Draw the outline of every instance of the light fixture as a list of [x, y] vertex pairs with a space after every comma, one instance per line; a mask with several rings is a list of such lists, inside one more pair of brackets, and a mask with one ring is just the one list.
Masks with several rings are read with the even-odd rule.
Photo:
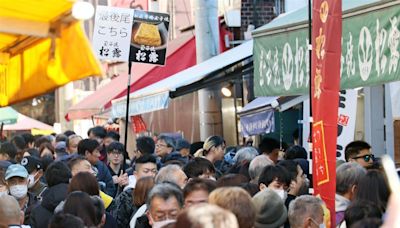
[[80, 20], [86, 20], [92, 18], [94, 14], [94, 8], [92, 4], [88, 2], [81, 1], [77, 0], [73, 5], [72, 10], [72, 16], [77, 19]]
[[224, 87], [221, 89], [221, 93], [226, 97], [231, 97], [232, 95], [232, 94], [231, 90], [227, 87]]

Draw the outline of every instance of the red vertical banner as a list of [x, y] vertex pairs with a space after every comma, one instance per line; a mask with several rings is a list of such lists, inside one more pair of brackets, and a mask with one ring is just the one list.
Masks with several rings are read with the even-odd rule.
[[312, 25], [312, 75], [311, 86], [312, 106], [313, 126], [312, 130], [313, 150], [312, 156], [313, 164], [313, 178], [314, 194], [321, 197], [328, 207], [330, 214], [329, 218], [326, 222], [327, 227], [335, 227], [335, 198], [336, 176], [336, 153], [337, 131], [338, 109], [340, 82], [341, 35], [342, 35], [342, 0], [313, 0]]

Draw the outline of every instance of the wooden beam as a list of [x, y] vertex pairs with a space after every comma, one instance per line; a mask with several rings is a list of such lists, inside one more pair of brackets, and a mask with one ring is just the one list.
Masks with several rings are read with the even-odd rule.
[[49, 34], [50, 23], [46, 22], [35, 21], [25, 20], [20, 19], [1, 16], [0, 17], [0, 33], [6, 33], [10, 34], [25, 35], [39, 37], [47, 37]]

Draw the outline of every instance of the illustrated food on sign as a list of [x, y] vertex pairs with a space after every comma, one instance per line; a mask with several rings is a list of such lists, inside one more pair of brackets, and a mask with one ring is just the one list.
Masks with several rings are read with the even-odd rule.
[[150, 24], [144, 23], [140, 23], [139, 28], [134, 37], [134, 42], [141, 45], [154, 46], [160, 46], [161, 44], [161, 38], [159, 30], [157, 25]]

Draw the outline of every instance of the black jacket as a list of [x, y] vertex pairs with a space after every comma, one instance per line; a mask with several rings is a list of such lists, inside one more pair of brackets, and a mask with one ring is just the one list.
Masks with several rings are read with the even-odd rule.
[[67, 196], [67, 192], [68, 184], [63, 183], [50, 187], [49, 187], [43, 195], [43, 199], [40, 205], [33, 209], [30, 216], [31, 222], [31, 228], [38, 228], [47, 227], [49, 222], [52, 217], [54, 213], [55, 208], [58, 206], [61, 201], [65, 200]]

